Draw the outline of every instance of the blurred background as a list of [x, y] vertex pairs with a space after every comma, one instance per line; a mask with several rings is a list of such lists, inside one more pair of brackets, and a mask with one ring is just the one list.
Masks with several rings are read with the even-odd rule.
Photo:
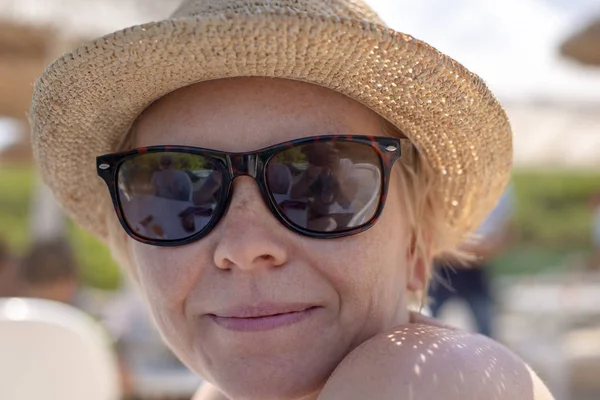
[[[434, 310], [439, 317], [465, 329], [480, 330], [481, 303], [494, 329], [486, 332], [524, 357], [548, 384], [558, 400], [600, 400], [600, 202], [600, 0], [456, 0], [450, 3], [443, 0], [370, 0], [371, 4], [391, 27], [428, 42], [480, 75], [504, 104], [514, 127], [515, 167], [508, 202], [490, 221], [503, 236], [486, 255], [484, 281], [484, 296], [474, 297], [459, 292], [459, 284]], [[102, 324], [116, 353], [123, 399], [189, 399], [201, 382], [170, 355], [151, 326], [135, 291], [113, 262], [106, 248], [65, 218], [47, 190], [39, 182], [33, 164], [26, 118], [34, 80], [51, 60], [85, 41], [124, 27], [165, 17], [178, 5], [179, 0], [0, 0], [0, 299], [14, 296], [50, 299], [74, 305]], [[454, 274], [446, 271], [441, 278], [453, 285]]]

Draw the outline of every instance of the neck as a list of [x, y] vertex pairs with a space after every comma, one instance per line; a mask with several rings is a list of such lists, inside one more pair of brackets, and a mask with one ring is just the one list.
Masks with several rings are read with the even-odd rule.
[[[197, 392], [195, 396], [192, 400], [233, 400], [228, 398], [216, 388], [212, 385], [208, 383], [204, 383], [201, 389]], [[308, 395], [301, 398], [293, 399], [296, 400], [317, 400], [322, 389], [322, 387], [316, 391]]]

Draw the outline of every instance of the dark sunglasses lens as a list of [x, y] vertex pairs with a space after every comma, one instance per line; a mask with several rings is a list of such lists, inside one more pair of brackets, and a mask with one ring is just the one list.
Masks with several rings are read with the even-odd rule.
[[218, 161], [210, 157], [176, 152], [162, 152], [141, 154], [127, 159], [120, 167], [118, 173], [118, 193], [123, 217], [127, 224], [139, 237], [151, 240], [180, 240], [202, 231], [211, 221], [216, 208], [221, 204], [223, 195], [222, 184], [225, 174], [224, 166]]
[[280, 210], [289, 221], [303, 228], [318, 232], [341, 232], [361, 226], [371, 221], [377, 211], [381, 197], [382, 171], [380, 157], [370, 145], [353, 142], [334, 141], [330, 142], [319, 142], [302, 145], [283, 151], [272, 158], [267, 165], [267, 184]]

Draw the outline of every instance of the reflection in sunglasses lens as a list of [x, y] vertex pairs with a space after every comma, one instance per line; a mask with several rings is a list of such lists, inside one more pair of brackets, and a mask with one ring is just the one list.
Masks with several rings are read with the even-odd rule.
[[[379, 206], [381, 194], [382, 177], [380, 157], [371, 146], [354, 142], [332, 141], [328, 142], [313, 142], [284, 150], [270, 159], [266, 167], [267, 187], [279, 210], [289, 222], [301, 228], [316, 232], [341, 232], [362, 226], [373, 218]], [[125, 222], [139, 237], [151, 240], [181, 240], [201, 232], [211, 223], [215, 214], [224, 201], [223, 181], [228, 172], [220, 161], [208, 156], [179, 152], [152, 152], [133, 156], [125, 160], [119, 168], [117, 181], [119, 202]]]
[[221, 164], [211, 158], [193, 154], [174, 152], [137, 154], [124, 162], [118, 170], [118, 194], [124, 218], [129, 227], [142, 238], [157, 240], [176, 240], [188, 237], [204, 229], [211, 220], [215, 209], [222, 199], [221, 187], [225, 171]]
[[364, 144], [349, 142], [317, 142], [296, 147], [283, 151], [272, 158], [267, 165], [267, 184], [281, 212], [289, 221], [302, 228], [317, 232], [339, 232], [362, 226], [371, 220], [375, 214], [379, 205], [381, 190], [381, 166], [379, 157], [373, 148]]

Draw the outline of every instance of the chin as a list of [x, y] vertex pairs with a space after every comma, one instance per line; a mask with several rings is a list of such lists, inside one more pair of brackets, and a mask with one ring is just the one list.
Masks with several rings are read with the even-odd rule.
[[266, 376], [262, 374], [257, 375], [250, 373], [240, 376], [232, 377], [222, 384], [215, 384], [229, 399], [244, 400], [283, 400], [304, 398], [314, 393], [316, 395], [323, 387], [327, 378], [326, 377], [312, 381], [305, 376], [300, 375], [272, 376]]
[[207, 376], [212, 383], [231, 399], [264, 400], [275, 399], [279, 400], [303, 398], [321, 390], [327, 380], [341, 360], [335, 359], [327, 360], [313, 348], [313, 352], [296, 357], [285, 358], [272, 356], [255, 356], [245, 357], [241, 356], [234, 359], [225, 359], [210, 366]]

